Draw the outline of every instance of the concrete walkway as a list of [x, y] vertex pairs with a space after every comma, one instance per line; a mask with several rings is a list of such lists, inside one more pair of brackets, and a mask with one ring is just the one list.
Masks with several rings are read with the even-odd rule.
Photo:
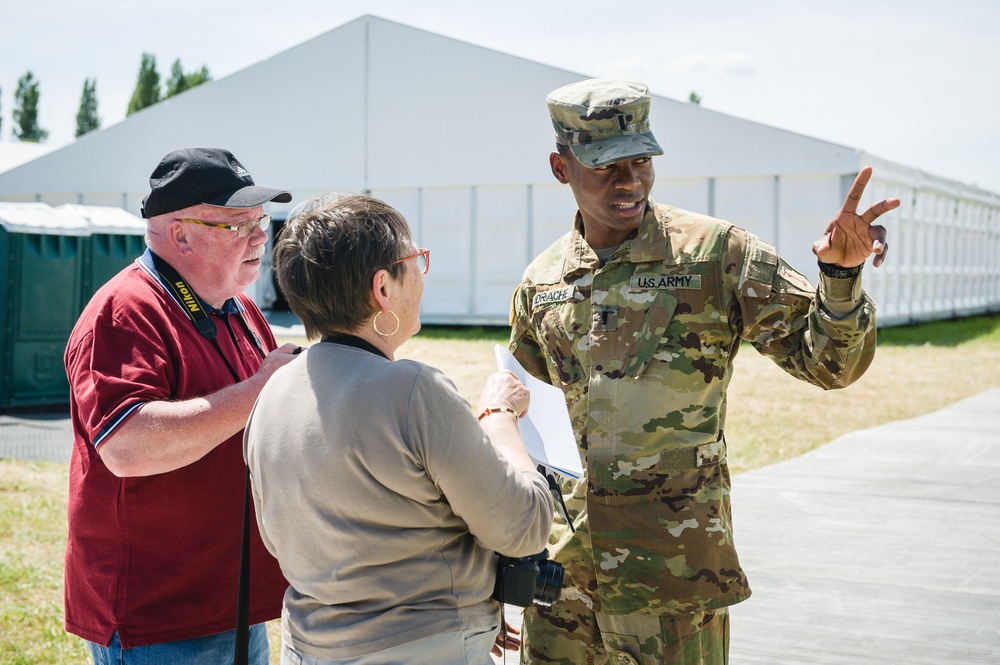
[[[736, 543], [754, 594], [749, 600], [731, 608], [731, 665], [1000, 665], [1000, 389], [994, 389], [921, 417], [851, 433], [798, 458], [734, 476], [732, 493]], [[508, 607], [508, 621], [519, 626], [516, 608]], [[514, 655], [493, 662], [517, 663]]]
[[1000, 664], [1000, 389], [994, 389], [925, 416], [852, 433], [797, 458], [733, 477], [734, 535], [754, 594], [750, 600], [732, 609], [732, 659], [733, 664], [950, 664]]
[[[779, 665], [1000, 664], [1000, 389], [994, 389], [924, 416], [851, 433], [798, 458], [734, 476], [733, 501], [737, 544], [755, 595], [732, 609], [731, 663]], [[0, 416], [0, 458], [40, 459], [68, 462], [71, 436], [67, 417], [47, 415], [27, 417]]]

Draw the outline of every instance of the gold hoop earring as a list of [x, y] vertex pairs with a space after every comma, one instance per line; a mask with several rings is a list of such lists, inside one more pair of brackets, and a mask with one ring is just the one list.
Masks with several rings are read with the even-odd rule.
[[390, 332], [386, 333], [379, 330], [377, 324], [378, 317], [384, 312], [378, 311], [373, 319], [372, 325], [375, 332], [383, 337], [387, 337], [391, 336], [397, 332], [400, 325], [400, 321], [397, 315], [389, 309], [388, 313], [394, 317], [395, 321], [395, 328]]

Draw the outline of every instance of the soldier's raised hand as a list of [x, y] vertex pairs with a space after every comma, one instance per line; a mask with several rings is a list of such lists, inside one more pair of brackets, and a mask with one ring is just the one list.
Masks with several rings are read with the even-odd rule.
[[858, 174], [841, 209], [826, 228], [821, 238], [813, 244], [813, 252], [821, 262], [837, 265], [844, 268], [850, 268], [861, 264], [874, 252], [873, 266], [878, 267], [885, 260], [887, 249], [886, 230], [882, 225], [874, 224], [875, 220], [883, 214], [896, 208], [900, 205], [899, 199], [885, 199], [874, 204], [863, 213], [859, 215], [856, 210], [872, 174], [872, 167], [865, 167]]

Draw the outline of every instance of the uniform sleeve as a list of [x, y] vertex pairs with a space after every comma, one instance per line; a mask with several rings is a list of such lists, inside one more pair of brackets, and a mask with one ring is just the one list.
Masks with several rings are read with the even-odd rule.
[[427, 474], [445, 497], [454, 513], [466, 522], [470, 532], [481, 546], [514, 557], [536, 554], [545, 548], [551, 527], [554, 506], [544, 478], [539, 473], [519, 471], [496, 449], [471, 412], [471, 407], [458, 393], [451, 381], [439, 371], [426, 366], [418, 377], [409, 410], [409, 439], [418, 450]]
[[791, 375], [826, 389], [845, 387], [856, 381], [867, 369], [873, 360], [876, 342], [875, 303], [860, 289], [860, 277], [855, 280], [824, 280], [818, 289], [777, 255], [773, 247], [742, 229], [734, 228], [729, 233], [724, 261], [727, 294], [731, 294], [730, 311], [738, 325], [740, 336]]
[[530, 374], [547, 383], [551, 383], [541, 345], [532, 326], [530, 299], [531, 289], [525, 284], [521, 284], [513, 295], [511, 309], [511, 335], [509, 345], [509, 349], [516, 359]]

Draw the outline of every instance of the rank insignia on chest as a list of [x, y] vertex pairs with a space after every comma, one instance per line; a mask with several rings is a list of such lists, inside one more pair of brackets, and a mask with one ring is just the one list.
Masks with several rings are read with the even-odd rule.
[[614, 332], [617, 328], [617, 306], [613, 305], [601, 306], [593, 308], [592, 317], [592, 330], [595, 332]]
[[702, 286], [702, 275], [693, 274], [676, 274], [674, 275], [638, 275], [631, 277], [630, 284], [630, 290], [666, 289], [685, 289], [700, 290]]
[[569, 300], [575, 295], [575, 286], [570, 285], [562, 288], [539, 292], [535, 294], [532, 300], [532, 309], [536, 308], [540, 305], [550, 304], [564, 302]]

